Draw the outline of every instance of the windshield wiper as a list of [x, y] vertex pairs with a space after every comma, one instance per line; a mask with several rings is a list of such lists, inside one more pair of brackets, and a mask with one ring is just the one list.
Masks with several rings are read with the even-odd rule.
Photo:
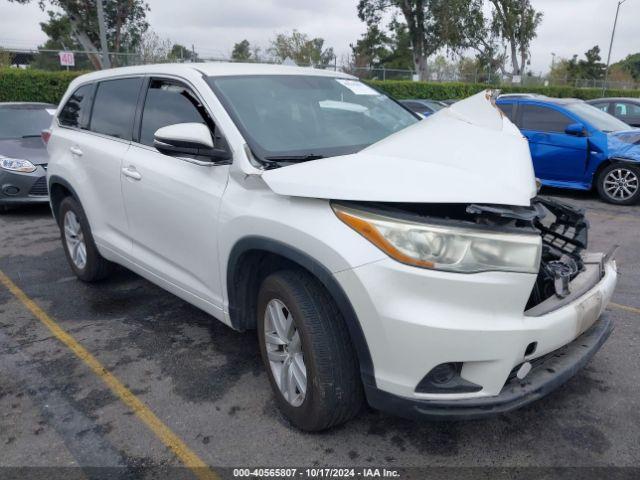
[[275, 162], [301, 162], [315, 160], [324, 158], [324, 156], [319, 154], [315, 154], [311, 153], [312, 154], [296, 155], [284, 155], [268, 156], [264, 157], [265, 160]]
[[28, 135], [23, 135], [22, 138], [38, 138], [42, 136], [39, 134], [30, 134]]

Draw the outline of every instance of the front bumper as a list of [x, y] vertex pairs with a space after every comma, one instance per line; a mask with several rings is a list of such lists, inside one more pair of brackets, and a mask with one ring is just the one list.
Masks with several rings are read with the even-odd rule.
[[48, 202], [48, 197], [46, 177], [46, 169], [40, 164], [35, 171], [31, 173], [26, 173], [12, 172], [0, 169], [0, 205], [6, 206]]
[[[535, 280], [535, 275], [499, 272], [459, 274], [414, 268], [387, 259], [335, 274], [351, 301], [361, 323], [373, 361], [375, 384], [364, 385], [371, 406], [405, 416], [427, 416], [444, 418], [458, 416], [476, 417], [511, 410], [539, 398], [565, 382], [598, 350], [610, 332], [610, 322], [605, 317], [598, 321], [614, 290], [617, 279], [615, 262], [609, 259], [600, 267], [600, 272], [588, 285], [572, 283], [573, 296], [552, 309], [525, 312], [525, 306]], [[461, 378], [482, 387], [478, 391], [462, 393], [418, 393], [415, 388], [432, 368], [446, 362], [462, 363]], [[512, 371], [524, 362], [554, 364], [553, 373], [541, 368], [533, 369], [524, 379], [527, 386], [513, 383]], [[561, 348], [568, 349], [561, 361], [552, 359]], [[575, 279], [589, 278], [586, 272]], [[589, 271], [596, 267], [587, 265]]]
[[410, 399], [390, 394], [374, 387], [369, 387], [365, 389], [368, 402], [374, 408], [408, 418], [425, 418], [447, 420], [463, 418], [468, 419], [475, 419], [515, 410], [539, 399], [548, 394], [565, 383], [587, 364], [608, 338], [614, 328], [612, 322], [605, 314], [592, 327], [569, 344], [536, 360], [529, 374], [521, 381], [513, 374], [498, 395], [491, 397], [474, 398], [459, 400], [430, 400]]

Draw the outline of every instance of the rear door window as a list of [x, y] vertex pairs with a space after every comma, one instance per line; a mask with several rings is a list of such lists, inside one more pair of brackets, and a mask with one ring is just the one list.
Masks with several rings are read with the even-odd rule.
[[93, 107], [90, 126], [91, 131], [131, 141], [131, 136], [139, 92], [143, 78], [129, 78], [104, 81], [98, 84]]
[[84, 127], [83, 123], [83, 116], [90, 110], [91, 94], [93, 89], [93, 85], [85, 85], [78, 88], [67, 101], [60, 113], [58, 119], [61, 125], [76, 128]]
[[609, 109], [609, 103], [607, 102], [601, 102], [597, 103], [592, 103], [593, 106], [604, 112], [608, 113]]
[[193, 93], [186, 87], [176, 82], [166, 80], [152, 79], [147, 92], [142, 117], [139, 142], [149, 146], [153, 146], [154, 134], [158, 129], [169, 125], [181, 123], [202, 123], [211, 125], [213, 122], [206, 122], [204, 118], [205, 113], [204, 108]]
[[535, 105], [523, 105], [520, 107], [522, 112], [521, 123], [521, 129], [526, 130], [553, 133], [565, 133], [566, 127], [575, 122], [565, 115], [553, 109], [547, 107]]

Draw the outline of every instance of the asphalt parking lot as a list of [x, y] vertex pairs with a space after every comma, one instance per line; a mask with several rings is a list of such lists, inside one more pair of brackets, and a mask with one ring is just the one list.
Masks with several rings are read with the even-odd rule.
[[[608, 312], [617, 327], [608, 342], [587, 367], [562, 388], [529, 407], [487, 421], [416, 423], [366, 409], [350, 423], [322, 434], [304, 434], [291, 428], [276, 410], [253, 332], [237, 333], [193, 307], [124, 269], [104, 283], [89, 286], [76, 280], [67, 265], [55, 225], [46, 207], [16, 209], [0, 217], [0, 271], [26, 295], [21, 299], [0, 283], [0, 467], [120, 467], [109, 475], [130, 479], [151, 469], [161, 471], [183, 466], [185, 458], [197, 458], [213, 468], [266, 466], [451, 467], [640, 467], [640, 291], [640, 207], [607, 206], [590, 194], [565, 194], [546, 192], [585, 208], [592, 225], [590, 250], [602, 250], [618, 243], [619, 284]], [[71, 345], [63, 342], [27, 307], [30, 301], [78, 343]], [[112, 377], [144, 404], [145, 411], [136, 415], [109, 382]], [[79, 358], [73, 347], [79, 344], [107, 369], [108, 378]], [[86, 470], [74, 469], [65, 478], [88, 478]], [[167, 428], [151, 428], [147, 410]], [[203, 470], [194, 475], [207, 477]]]

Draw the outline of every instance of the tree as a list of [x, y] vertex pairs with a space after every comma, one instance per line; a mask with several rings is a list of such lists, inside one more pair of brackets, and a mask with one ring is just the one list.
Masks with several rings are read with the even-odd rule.
[[12, 65], [13, 57], [13, 55], [8, 51], [0, 47], [0, 68], [4, 67], [8, 67]]
[[427, 79], [427, 59], [441, 49], [446, 48], [457, 50], [463, 48], [467, 44], [468, 32], [471, 27], [477, 26], [477, 21], [482, 9], [482, 0], [358, 0], [358, 17], [370, 26], [380, 24], [384, 15], [389, 12], [401, 14], [406, 25], [410, 42], [414, 69], [422, 79]]
[[290, 33], [279, 33], [271, 42], [271, 46], [269, 51], [277, 60], [281, 62], [288, 58], [292, 59], [296, 64], [304, 66], [308, 65], [313, 66], [321, 66], [329, 64], [335, 57], [333, 48], [324, 48], [324, 39], [320, 38], [316, 38], [310, 39], [307, 34], [294, 30]]
[[368, 25], [367, 30], [356, 43], [355, 45], [351, 44], [353, 60], [356, 67], [380, 68], [380, 67], [402, 69], [412, 69], [413, 65], [411, 45], [407, 26], [395, 18], [389, 24], [388, 29], [388, 33], [380, 29], [378, 25]]
[[168, 39], [164, 39], [152, 30], [147, 30], [140, 39], [137, 50], [141, 63], [145, 64], [162, 63], [170, 61], [170, 54], [172, 50], [172, 42]]
[[532, 6], [529, 0], [490, 0], [494, 10], [491, 25], [491, 32], [507, 42], [509, 49], [512, 66], [511, 76], [524, 74], [526, 64], [530, 56], [530, 48], [531, 42], [537, 35], [536, 30], [542, 20], [542, 13], [536, 11]]
[[565, 84], [574, 80], [575, 78], [575, 69], [574, 65], [577, 65], [577, 55], [570, 60], [565, 58], [561, 58], [555, 61], [550, 70], [548, 77], [548, 79], [552, 85]]
[[390, 55], [384, 59], [384, 65], [386, 68], [409, 69], [413, 69], [413, 53], [410, 35], [407, 25], [395, 18], [388, 25], [390, 33]]
[[236, 61], [245, 62], [250, 60], [252, 55], [250, 43], [248, 40], [245, 39], [240, 42], [235, 43], [232, 51], [231, 58]]
[[580, 74], [580, 78], [598, 80], [603, 79], [605, 75], [606, 65], [601, 62], [600, 50], [599, 46], [595, 46], [586, 52], [585, 53], [585, 60], [579, 60], [578, 67]]
[[634, 54], [628, 55], [625, 59], [612, 65], [612, 68], [618, 67], [627, 72], [635, 79], [633, 80], [640, 82], [640, 53], [636, 53]]
[[[26, 4], [36, 1], [42, 10], [47, 12], [49, 20], [41, 24], [42, 30], [48, 35], [51, 40], [64, 42], [67, 48], [87, 51], [94, 67], [99, 69], [103, 67], [97, 46], [100, 42], [99, 30], [97, 16], [96, 0], [8, 0], [17, 3]], [[146, 19], [146, 13], [149, 9], [148, 4], [141, 0], [110, 0], [104, 3], [104, 10], [108, 51], [116, 53], [135, 50], [148, 26]], [[113, 63], [117, 65], [117, 55]]]
[[168, 55], [170, 61], [177, 62], [193, 62], [197, 61], [197, 54], [192, 50], [180, 44], [174, 44], [171, 49]]
[[609, 83], [613, 83], [622, 84], [632, 85], [636, 84], [636, 81], [631, 73], [626, 69], [618, 63], [610, 66], [608, 78]]
[[379, 29], [378, 25], [369, 25], [367, 30], [355, 44], [350, 45], [354, 61], [355, 67], [367, 67], [371, 68], [381, 66], [390, 55], [391, 38], [385, 33]]

